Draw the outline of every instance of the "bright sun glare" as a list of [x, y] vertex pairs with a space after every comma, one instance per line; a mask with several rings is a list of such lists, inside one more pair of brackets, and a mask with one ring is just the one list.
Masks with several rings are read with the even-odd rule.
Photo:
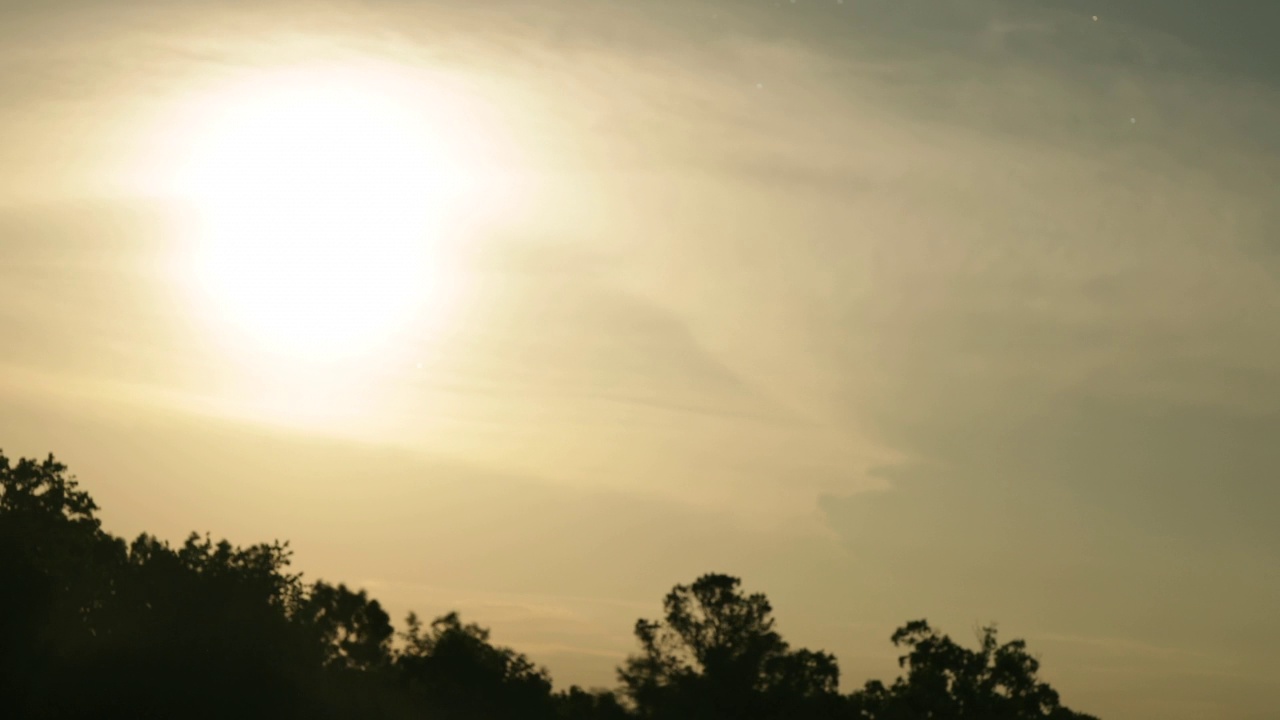
[[180, 185], [197, 210], [200, 220], [193, 267], [198, 288], [214, 302], [219, 316], [254, 337], [259, 346], [292, 356], [327, 359], [366, 353], [402, 328], [422, 302], [425, 286], [429, 284], [433, 223], [448, 202], [460, 169], [445, 144], [434, 137], [408, 98], [366, 78], [338, 73], [290, 72], [260, 78], [211, 99], [195, 133], [190, 156], [185, 159]]

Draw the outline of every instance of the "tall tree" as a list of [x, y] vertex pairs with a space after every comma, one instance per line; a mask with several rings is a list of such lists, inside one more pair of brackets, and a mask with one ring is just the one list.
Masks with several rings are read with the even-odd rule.
[[50, 455], [42, 461], [23, 458], [13, 463], [0, 451], [0, 690], [11, 707], [33, 712], [32, 703], [59, 691], [52, 679], [68, 658], [84, 654], [92, 644], [104, 602], [110, 597], [113, 581], [125, 557], [125, 543], [101, 530], [96, 504], [67, 471], [67, 467]]
[[977, 651], [964, 648], [931, 627], [922, 619], [902, 625], [892, 636], [892, 643], [907, 650], [898, 662], [908, 673], [888, 687], [875, 680], [851, 695], [850, 702], [856, 717], [868, 720], [907, 720], [924, 717], [942, 720], [1097, 720], [1091, 716], [1075, 712], [1061, 705], [1058, 693], [1037, 677], [1040, 662], [1027, 652], [1025, 642], [1018, 639], [999, 645], [995, 626], [982, 627]]
[[618, 673], [625, 693], [642, 717], [659, 719], [688, 717], [709, 718], [775, 718], [834, 705], [840, 673], [833, 655], [805, 650], [793, 651], [775, 629], [771, 606], [764, 594], [743, 594], [738, 578], [722, 574], [705, 574], [690, 585], [677, 585], [664, 599], [665, 618], [661, 621], [639, 620], [634, 629], [642, 651], [628, 659]]

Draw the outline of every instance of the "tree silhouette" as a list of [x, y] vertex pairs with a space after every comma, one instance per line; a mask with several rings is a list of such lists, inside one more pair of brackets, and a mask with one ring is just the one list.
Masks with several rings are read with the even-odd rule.
[[441, 718], [472, 718], [478, 720], [554, 717], [550, 679], [545, 670], [537, 667], [525, 656], [508, 648], [495, 646], [489, 642], [489, 631], [475, 624], [463, 624], [457, 613], [452, 612], [435, 619], [427, 629], [413, 613], [407, 619], [407, 629], [403, 636], [405, 646], [396, 659], [403, 682]]
[[12, 706], [24, 712], [35, 712], [43, 697], [59, 690], [51, 680], [67, 659], [85, 654], [93, 641], [96, 622], [109, 586], [124, 558], [124, 543], [103, 532], [96, 516], [97, 505], [51, 454], [45, 460], [21, 459], [15, 464], [0, 452], [0, 578], [0, 618], [0, 688]]
[[553, 690], [549, 674], [520, 652], [491, 643], [489, 631], [450, 612], [425, 625], [412, 613], [398, 636], [382, 606], [364, 591], [320, 581], [308, 583], [290, 569], [291, 553], [285, 542], [241, 546], [193, 533], [177, 546], [145, 533], [128, 543], [102, 530], [94, 501], [53, 457], [11, 461], [0, 452], [0, 718], [66, 720], [85, 718], [298, 718], [329, 720], [857, 720], [1094, 720], [1061, 706], [1057, 692], [1036, 677], [1039, 666], [1020, 640], [998, 644], [994, 627], [984, 628], [976, 651], [961, 647], [920, 619], [894, 633], [905, 675], [888, 686], [876, 680], [845, 697], [838, 693], [839, 670], [832, 654], [790, 647], [776, 630], [771, 607], [764, 594], [743, 594], [739, 578], [710, 573], [665, 595], [663, 620], [639, 620], [633, 628], [641, 648], [618, 669], [619, 691]]
[[89, 712], [88, 703], [107, 703], [120, 709], [145, 708], [157, 714], [174, 713], [204, 717], [235, 715], [266, 716], [301, 703], [300, 689], [307, 684], [305, 639], [290, 622], [289, 611], [303, 591], [297, 576], [285, 572], [289, 557], [286, 546], [275, 544], [241, 548], [192, 534], [179, 548], [144, 534], [130, 545], [127, 560], [118, 572], [93, 631], [96, 642], [75, 664], [76, 671], [96, 680], [95, 692], [70, 700], [82, 700], [64, 711]]
[[768, 718], [789, 716], [835, 706], [839, 674], [834, 656], [806, 650], [793, 651], [775, 630], [771, 607], [764, 594], [743, 595], [738, 578], [722, 574], [706, 574], [690, 585], [677, 585], [664, 599], [664, 621], [639, 620], [634, 627], [642, 652], [629, 658], [618, 673], [626, 694], [642, 717], [655, 719], [685, 717], [714, 718]]
[[979, 650], [968, 650], [935, 630], [923, 619], [902, 625], [892, 636], [892, 643], [909, 651], [898, 660], [908, 674], [888, 687], [877, 681], [870, 682], [849, 698], [856, 717], [868, 720], [903, 720], [925, 717], [941, 720], [1028, 720], [1048, 718], [1055, 720], [1091, 720], [1091, 716], [1074, 712], [1062, 706], [1057, 692], [1036, 677], [1040, 662], [1027, 653], [1024, 640], [1016, 640], [1000, 645], [994, 625], [981, 629]]
[[619, 701], [616, 695], [611, 691], [599, 690], [592, 692], [587, 691], [574, 684], [568, 690], [554, 695], [557, 720], [625, 720], [630, 717], [630, 713]]
[[334, 586], [318, 581], [299, 604], [294, 616], [295, 621], [311, 628], [324, 652], [322, 663], [327, 666], [355, 670], [373, 670], [387, 666], [392, 661], [391, 642], [394, 632], [389, 617], [376, 600], [369, 599], [365, 591], [353, 592], [344, 585]]

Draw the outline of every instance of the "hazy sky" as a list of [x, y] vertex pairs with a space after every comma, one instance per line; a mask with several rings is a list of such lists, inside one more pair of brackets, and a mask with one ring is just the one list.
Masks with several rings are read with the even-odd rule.
[[[0, 446], [9, 456], [57, 454], [96, 497], [109, 530], [180, 538], [194, 528], [244, 543], [287, 537], [305, 574], [364, 585], [397, 614], [457, 609], [551, 669], [559, 683], [610, 685], [637, 616], [657, 616], [662, 593], [707, 571], [732, 572], [773, 599], [785, 638], [837, 653], [847, 686], [897, 673], [888, 637], [897, 623], [923, 616], [961, 639], [987, 620], [1029, 641], [1069, 706], [1107, 718], [1273, 718], [1280, 656], [1280, 154], [1280, 4], [1178, 0], [600, 0], [276, 3], [49, 1], [0, 8]], [[393, 340], [340, 365], [274, 354], [227, 331], [228, 318], [190, 288], [191, 212], [165, 174], [223, 88], [298, 66], [397, 76], [435, 119], [427, 135], [470, 177], [424, 243], [426, 300]]]

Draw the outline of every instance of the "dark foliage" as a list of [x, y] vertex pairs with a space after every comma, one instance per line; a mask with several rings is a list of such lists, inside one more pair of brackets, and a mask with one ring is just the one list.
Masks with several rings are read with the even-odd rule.
[[707, 574], [690, 585], [679, 585], [665, 598], [665, 621], [638, 621], [634, 630], [643, 650], [629, 659], [618, 673], [626, 694], [642, 717], [659, 719], [692, 717], [736, 719], [800, 717], [820, 717], [838, 707], [838, 669], [833, 655], [805, 650], [793, 651], [775, 630], [769, 602], [762, 594], [745, 595], [739, 591], [740, 580], [726, 575]]
[[979, 650], [968, 650], [954, 643], [948, 636], [939, 634], [922, 619], [908, 623], [893, 634], [892, 643], [909, 651], [898, 660], [908, 674], [888, 687], [877, 681], [870, 682], [850, 698], [856, 717], [879, 720], [903, 720], [926, 717], [942, 720], [1029, 720], [1047, 718], [1054, 720], [1097, 720], [1091, 716], [1071, 711], [1061, 705], [1057, 692], [1036, 678], [1040, 662], [1026, 652], [1024, 641], [1018, 640], [998, 645], [994, 626], [981, 629]]
[[282, 542], [241, 547], [193, 534], [178, 548], [145, 534], [128, 543], [101, 530], [94, 501], [55, 459], [10, 461], [0, 452], [0, 717], [21, 719], [138, 718], [272, 718], [474, 720], [783, 720], [904, 720], [929, 717], [938, 720], [1091, 720], [1061, 706], [1056, 692], [1035, 677], [1039, 666], [1020, 640], [998, 645], [994, 628], [984, 628], [977, 651], [960, 647], [919, 620], [893, 634], [906, 675], [887, 687], [876, 680], [848, 696], [839, 694], [836, 657], [823, 652], [792, 648], [778, 635], [766, 596], [741, 592], [738, 578], [712, 573], [674, 588], [664, 600], [664, 619], [635, 624], [640, 650], [619, 668], [620, 692], [574, 688], [555, 693], [548, 673], [514, 650], [493, 645], [487, 630], [449, 613], [425, 625], [412, 613], [398, 637], [381, 605], [363, 592], [323, 582], [308, 583], [289, 571], [290, 551]]

